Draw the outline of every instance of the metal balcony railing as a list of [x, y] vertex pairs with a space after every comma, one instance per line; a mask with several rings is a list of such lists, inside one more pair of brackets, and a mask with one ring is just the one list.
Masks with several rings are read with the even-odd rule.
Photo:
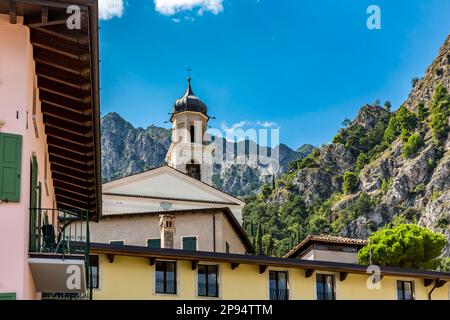
[[209, 283], [210, 284], [199, 283], [198, 286], [198, 294], [199, 296], [212, 297], [218, 297], [218, 293], [217, 286], [218, 285]]
[[84, 254], [89, 252], [89, 211], [73, 209], [68, 210], [58, 209], [30, 208], [30, 231], [29, 252], [34, 253], [76, 254]]
[[161, 280], [157, 279], [156, 282], [156, 293], [176, 294], [176, 285], [175, 281], [171, 280]]
[[270, 300], [288, 300], [289, 294], [289, 290], [287, 289], [279, 289], [271, 288], [270, 291]]
[[332, 292], [317, 292], [317, 300], [334, 300], [334, 293]]
[[92, 290], [93, 286], [92, 271], [90, 265], [90, 244], [89, 221], [90, 212], [85, 210], [74, 209], [30, 208], [29, 253], [37, 255], [41, 254], [48, 255], [61, 255], [63, 260], [65, 255], [78, 255], [84, 257], [84, 261], [86, 276], [86, 284], [87, 292], [80, 294], [54, 293], [43, 293], [43, 299], [71, 299], [92, 299]]

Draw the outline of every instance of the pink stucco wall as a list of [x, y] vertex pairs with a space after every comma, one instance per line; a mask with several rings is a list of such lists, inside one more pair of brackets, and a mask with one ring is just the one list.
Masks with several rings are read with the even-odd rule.
[[29, 213], [28, 209], [30, 204], [30, 161], [34, 153], [37, 157], [39, 169], [38, 179], [43, 184], [42, 201], [43, 208], [54, 208], [54, 194], [49, 165], [47, 178], [48, 194], [44, 185], [44, 167], [47, 162], [46, 141], [39, 100], [37, 104], [36, 113], [38, 137], [36, 135], [33, 123], [33, 88], [35, 84], [35, 68], [30, 41], [29, 29], [21, 24], [21, 18], [16, 25], [9, 24], [9, 16], [0, 14], [0, 122], [4, 121], [4, 126], [0, 128], [0, 132], [23, 135], [21, 185], [21, 197], [19, 203], [0, 203], [0, 293], [9, 292], [15, 292], [18, 299], [39, 299], [39, 294], [35, 291], [34, 283], [28, 263]]

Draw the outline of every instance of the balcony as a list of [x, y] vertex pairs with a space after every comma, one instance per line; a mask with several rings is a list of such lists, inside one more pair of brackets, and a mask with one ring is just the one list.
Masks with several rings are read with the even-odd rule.
[[89, 257], [89, 211], [72, 209], [68, 210], [56, 209], [30, 208], [29, 263], [37, 291], [43, 293], [43, 298], [60, 297], [88, 297], [92, 281], [90, 276]]
[[287, 289], [279, 289], [271, 288], [270, 291], [270, 300], [288, 300], [289, 294], [289, 290]]

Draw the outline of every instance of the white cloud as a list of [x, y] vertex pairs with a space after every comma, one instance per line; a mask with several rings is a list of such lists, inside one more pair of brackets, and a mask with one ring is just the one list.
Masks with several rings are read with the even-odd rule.
[[124, 1], [122, 0], [99, 0], [98, 7], [99, 5], [99, 18], [102, 20], [107, 20], [111, 19], [115, 17], [122, 17], [124, 8]]
[[201, 15], [206, 12], [210, 12], [216, 15], [223, 11], [223, 0], [154, 0], [155, 6], [156, 11], [164, 15], [170, 16], [182, 11], [191, 11], [195, 8], [198, 8], [198, 14]]
[[178, 18], [174, 18], [171, 20], [175, 23], [180, 23], [181, 20]]

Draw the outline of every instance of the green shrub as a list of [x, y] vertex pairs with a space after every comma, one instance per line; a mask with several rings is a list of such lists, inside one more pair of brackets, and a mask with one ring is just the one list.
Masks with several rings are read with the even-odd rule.
[[360, 153], [357, 158], [355, 166], [355, 170], [358, 172], [362, 170], [367, 163], [368, 163], [369, 159], [368, 155], [365, 153]]
[[415, 156], [419, 150], [424, 144], [424, 142], [422, 138], [419, 133], [414, 133], [409, 137], [407, 142], [403, 144], [403, 156], [406, 158], [410, 158]]
[[383, 194], [387, 194], [387, 193], [392, 186], [393, 182], [393, 177], [387, 179], [383, 179], [381, 186], [382, 195]]
[[418, 105], [418, 109], [417, 114], [418, 120], [422, 122], [426, 120], [429, 114], [427, 109], [426, 109], [425, 105], [423, 101], [420, 101]]
[[414, 192], [414, 193], [419, 194], [425, 191], [425, 186], [422, 182], [421, 184], [419, 184], [415, 187]]
[[358, 183], [358, 179], [355, 173], [351, 172], [345, 172], [343, 176], [343, 190], [344, 194], [350, 194], [356, 191]]
[[433, 114], [432, 118], [431, 127], [432, 131], [433, 139], [436, 144], [438, 144], [446, 137], [449, 130], [449, 126], [448, 119], [443, 113], [439, 112]]
[[433, 114], [441, 112], [448, 116], [450, 115], [449, 105], [450, 101], [450, 96], [446, 88], [440, 82], [436, 88], [434, 92], [433, 96], [430, 102], [430, 107], [431, 111]]

